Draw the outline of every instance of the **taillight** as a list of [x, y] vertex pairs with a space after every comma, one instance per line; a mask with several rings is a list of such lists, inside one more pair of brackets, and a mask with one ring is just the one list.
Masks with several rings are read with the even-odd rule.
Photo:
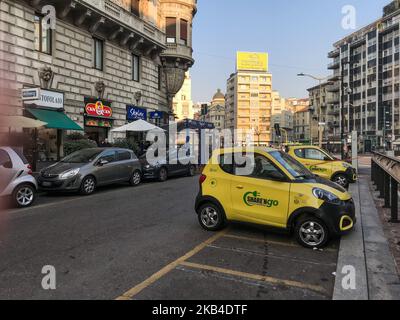
[[200, 183], [201, 186], [205, 181], [207, 177], [206, 176], [206, 175], [201, 174], [200, 177], [199, 181]]
[[33, 174], [32, 167], [29, 163], [27, 166], [29, 176], [30, 175], [32, 175]]

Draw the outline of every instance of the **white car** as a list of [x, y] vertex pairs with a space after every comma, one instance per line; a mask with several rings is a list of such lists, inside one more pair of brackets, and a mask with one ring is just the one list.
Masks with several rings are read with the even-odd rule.
[[35, 200], [37, 189], [38, 191], [38, 185], [36, 180], [32, 174], [32, 169], [25, 157], [18, 149], [9, 147], [0, 147], [0, 197], [7, 197], [11, 196], [15, 205], [18, 207], [27, 207], [33, 204]]

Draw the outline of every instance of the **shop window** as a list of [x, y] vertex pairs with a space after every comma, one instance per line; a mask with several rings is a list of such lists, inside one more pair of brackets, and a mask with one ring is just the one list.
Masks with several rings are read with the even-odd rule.
[[101, 40], [97, 38], [93, 38], [94, 44], [94, 68], [98, 70], [103, 70], [104, 50], [104, 42]]
[[51, 22], [48, 20], [44, 20], [42, 15], [36, 14], [34, 17], [34, 42], [35, 50], [44, 53], [48, 54], [52, 54], [52, 31], [48, 24], [47, 27], [45, 24]]
[[176, 37], [177, 31], [176, 18], [168, 17], [166, 19], [166, 31], [167, 43], [176, 43]]
[[183, 44], [187, 45], [188, 39], [188, 21], [181, 19], [180, 22], [180, 37]]
[[136, 55], [132, 55], [132, 80], [138, 82], [140, 82], [140, 57]]

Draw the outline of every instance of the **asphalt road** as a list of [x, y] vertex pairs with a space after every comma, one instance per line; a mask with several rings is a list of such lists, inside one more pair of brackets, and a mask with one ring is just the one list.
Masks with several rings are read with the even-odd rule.
[[[165, 183], [146, 183], [136, 188], [125, 186], [114, 186], [99, 190], [94, 196], [84, 197], [73, 195], [42, 196], [33, 208], [2, 212], [0, 216], [0, 299], [238, 299], [331, 299], [337, 259], [337, 243], [333, 243], [324, 251], [307, 250], [300, 247], [287, 235], [274, 233], [262, 228], [239, 225], [232, 225], [222, 233], [208, 233], [200, 228], [194, 213], [194, 200], [198, 190], [198, 177], [169, 180]], [[44, 276], [41, 272], [44, 265], [54, 266], [56, 271], [56, 290], [44, 290], [41, 285]]]

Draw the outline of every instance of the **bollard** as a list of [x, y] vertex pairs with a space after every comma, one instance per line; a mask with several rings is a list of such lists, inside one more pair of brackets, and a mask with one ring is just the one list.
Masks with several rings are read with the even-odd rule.
[[391, 207], [391, 203], [390, 199], [391, 195], [391, 178], [389, 174], [385, 172], [383, 173], [384, 179], [384, 199], [385, 201], [384, 208], [389, 208]]
[[391, 218], [390, 222], [393, 223], [400, 223], [399, 219], [398, 218], [398, 183], [395, 179], [391, 177], [391, 196], [392, 200], [391, 207]]
[[371, 180], [375, 185], [375, 164], [373, 158], [371, 158]]

